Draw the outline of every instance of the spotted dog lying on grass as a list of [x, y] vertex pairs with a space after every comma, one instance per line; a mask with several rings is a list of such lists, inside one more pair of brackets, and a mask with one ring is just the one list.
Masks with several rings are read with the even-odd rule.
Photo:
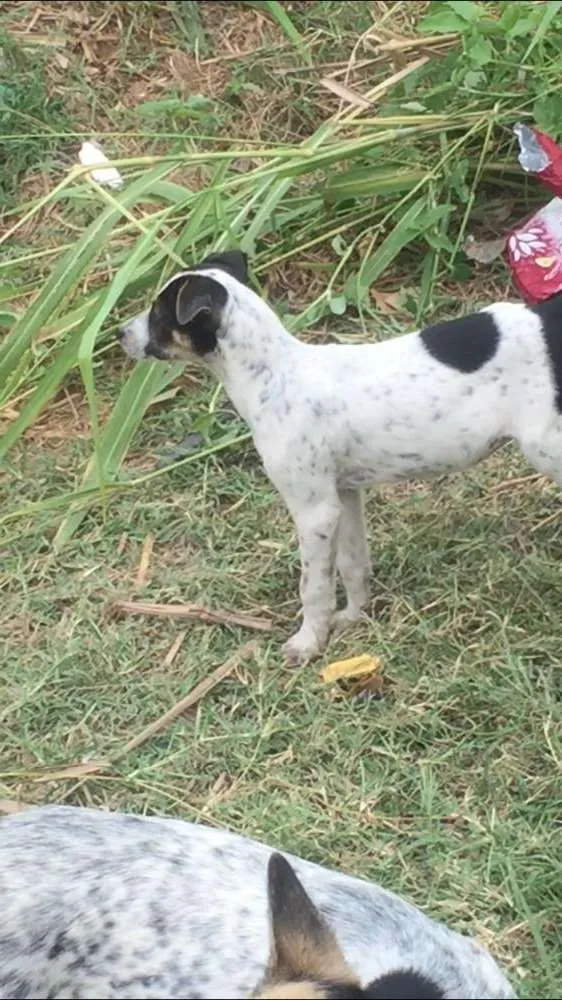
[[433, 921], [403, 899], [374, 885], [290, 856], [290, 863], [265, 845], [225, 831], [171, 819], [143, 817], [64, 806], [34, 808], [0, 820], [0, 998], [36, 1000], [72, 998], [102, 998], [106, 1000], [225, 998], [363, 998], [514, 998], [513, 991], [490, 955], [481, 946]]
[[[300, 589], [303, 608], [303, 626], [284, 646], [288, 661], [298, 664], [318, 654], [326, 645], [331, 627], [358, 621], [368, 600], [370, 568], [360, 490], [365, 486], [449, 472], [470, 467], [510, 438], [516, 440], [533, 467], [562, 485], [562, 295], [533, 307], [512, 303], [498, 303], [476, 313], [372, 345], [313, 345], [300, 342], [289, 334], [267, 303], [248, 287], [246, 259], [239, 251], [214, 255], [168, 282], [148, 309], [121, 331], [123, 347], [132, 357], [169, 360], [202, 357], [219, 378], [240, 415], [247, 421], [266, 471], [287, 504], [298, 531], [302, 567]], [[335, 615], [335, 568], [341, 575], [347, 598], [347, 607]]]

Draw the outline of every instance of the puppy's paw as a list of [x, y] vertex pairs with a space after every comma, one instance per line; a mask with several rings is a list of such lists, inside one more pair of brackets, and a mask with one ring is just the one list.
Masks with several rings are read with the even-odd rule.
[[283, 645], [283, 653], [285, 661], [289, 666], [295, 667], [303, 665], [320, 654], [323, 647], [314, 633], [310, 629], [303, 627]]
[[334, 614], [332, 622], [332, 630], [334, 635], [337, 635], [349, 628], [361, 622], [366, 621], [367, 617], [364, 611], [349, 608], [345, 608]]

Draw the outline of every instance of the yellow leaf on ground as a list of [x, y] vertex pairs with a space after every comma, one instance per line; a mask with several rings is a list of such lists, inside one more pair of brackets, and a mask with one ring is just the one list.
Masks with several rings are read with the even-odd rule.
[[382, 670], [382, 661], [377, 657], [368, 654], [365, 654], [348, 659], [334, 662], [326, 666], [321, 672], [320, 677], [325, 684], [331, 684], [343, 679], [352, 679], [374, 674]]

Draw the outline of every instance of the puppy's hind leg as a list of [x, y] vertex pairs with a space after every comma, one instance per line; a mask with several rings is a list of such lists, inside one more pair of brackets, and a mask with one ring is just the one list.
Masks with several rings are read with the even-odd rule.
[[562, 487], [562, 415], [557, 415], [540, 434], [526, 435], [520, 438], [520, 446], [525, 456], [537, 471], [549, 477], [558, 485]]
[[345, 589], [347, 602], [346, 607], [336, 614], [333, 620], [337, 632], [361, 619], [363, 610], [369, 599], [371, 569], [363, 506], [363, 498], [360, 490], [340, 490], [339, 496], [342, 507], [338, 531], [336, 565]]
[[336, 492], [331, 498], [324, 493], [321, 501], [298, 506], [291, 504], [291, 511], [297, 528], [300, 546], [301, 564], [300, 594], [302, 603], [303, 621], [301, 628], [283, 647], [286, 660], [293, 665], [303, 663], [320, 653], [327, 643], [335, 606], [335, 563], [337, 532], [341, 509]]

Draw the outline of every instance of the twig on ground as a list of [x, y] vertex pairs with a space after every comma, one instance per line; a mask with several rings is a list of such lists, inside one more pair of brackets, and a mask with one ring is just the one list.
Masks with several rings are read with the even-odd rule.
[[146, 536], [144, 541], [142, 551], [135, 582], [135, 588], [140, 589], [145, 585], [154, 546], [154, 536], [150, 534]]
[[255, 640], [244, 645], [224, 663], [218, 667], [206, 678], [198, 684], [191, 691], [168, 710], [125, 744], [122, 748], [112, 755], [112, 761], [117, 761], [139, 747], [174, 721], [181, 715], [197, 704], [218, 684], [238, 667], [242, 661], [252, 655], [257, 648]]
[[546, 479], [541, 473], [534, 473], [524, 476], [518, 477], [514, 477], [504, 480], [498, 484], [492, 485], [488, 490], [488, 494], [496, 494], [522, 485], [540, 481]]
[[100, 760], [77, 764], [53, 770], [29, 774], [29, 780], [35, 783], [45, 783], [53, 781], [61, 781], [70, 780], [87, 777], [109, 771], [110, 767], [108, 760]]
[[163, 666], [166, 670], [171, 667], [187, 634], [186, 629], [178, 634], [165, 657], [163, 662]]
[[268, 632], [272, 630], [272, 622], [268, 619], [263, 619], [237, 612], [221, 611], [214, 611], [195, 604], [163, 604], [150, 602], [117, 600], [111, 604], [110, 610], [118, 614], [127, 614], [190, 619], [194, 621], [200, 621], [210, 624], [222, 624], [247, 628], [259, 631]]
[[562, 508], [554, 512], [537, 523], [531, 530], [531, 534], [534, 533], [558, 519], [562, 514]]

